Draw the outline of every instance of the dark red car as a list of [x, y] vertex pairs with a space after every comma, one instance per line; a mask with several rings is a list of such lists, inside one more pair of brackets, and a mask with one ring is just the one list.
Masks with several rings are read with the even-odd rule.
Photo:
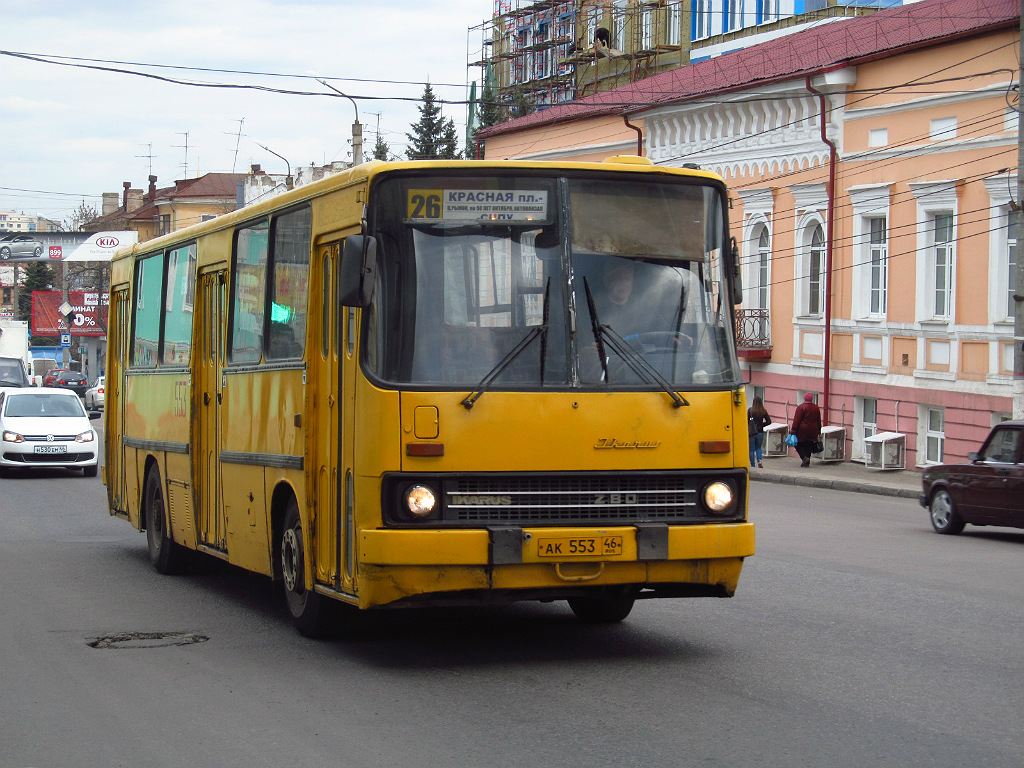
[[42, 383], [42, 386], [53, 386], [53, 382], [59, 374], [66, 371], [66, 369], [54, 368], [50, 368], [44, 375]]
[[919, 497], [920, 504], [929, 510], [932, 525], [939, 534], [959, 534], [968, 523], [975, 525], [991, 525], [1024, 528], [1024, 421], [1006, 421], [994, 427], [978, 452], [969, 454], [970, 463], [929, 466], [922, 474], [923, 489]]

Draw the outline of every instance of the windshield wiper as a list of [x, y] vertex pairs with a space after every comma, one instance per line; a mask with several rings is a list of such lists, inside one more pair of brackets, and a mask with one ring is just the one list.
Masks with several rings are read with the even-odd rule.
[[488, 372], [474, 390], [460, 402], [468, 410], [472, 408], [475, 403], [508, 366], [539, 336], [542, 338], [540, 368], [540, 383], [544, 384], [546, 344], [546, 340], [548, 328], [548, 316], [550, 281], [549, 277], [545, 290], [543, 309], [542, 324], [534, 327], [519, 341], [513, 349]]
[[642, 353], [632, 346], [608, 325], [604, 325], [599, 322], [588, 281], [584, 277], [584, 286], [591, 315], [593, 331], [596, 339], [603, 372], [606, 382], [608, 377], [608, 370], [604, 352], [605, 344], [623, 360], [637, 376], [648, 383], [660, 386], [673, 400], [673, 408], [691, 405], [675, 391], [670, 384], [647, 360]]

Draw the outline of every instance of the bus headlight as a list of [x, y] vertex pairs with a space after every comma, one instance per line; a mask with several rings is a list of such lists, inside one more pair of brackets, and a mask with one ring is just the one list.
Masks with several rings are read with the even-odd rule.
[[733, 509], [736, 500], [734, 491], [731, 485], [725, 482], [717, 481], [704, 486], [703, 499], [704, 504], [709, 511], [714, 514], [727, 514]]
[[416, 518], [423, 518], [427, 517], [435, 510], [437, 503], [437, 499], [433, 490], [427, 486], [421, 485], [413, 485], [407, 491], [405, 497], [406, 506], [410, 514]]

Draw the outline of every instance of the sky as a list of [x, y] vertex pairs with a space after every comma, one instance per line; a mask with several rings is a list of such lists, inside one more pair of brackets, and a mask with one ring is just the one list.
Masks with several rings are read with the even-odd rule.
[[[157, 187], [210, 172], [247, 172], [255, 162], [269, 173], [285, 173], [288, 167], [350, 160], [352, 127], [356, 108], [363, 128], [364, 155], [371, 155], [378, 129], [394, 153], [403, 157], [411, 125], [418, 120], [424, 84], [428, 79], [440, 103], [444, 114], [464, 137], [468, 80], [479, 77], [480, 68], [466, 68], [479, 46], [480, 24], [492, 14], [491, 0], [186, 0], [0, 0], [0, 210], [43, 216], [58, 222], [67, 221], [83, 202], [99, 211], [102, 192], [122, 192], [124, 181], [146, 190], [150, 173], [157, 176]], [[168, 82], [157, 77], [189, 83], [242, 85], [319, 94], [294, 95], [249, 88], [218, 88]], [[318, 82], [318, 77], [352, 98], [345, 98]]]

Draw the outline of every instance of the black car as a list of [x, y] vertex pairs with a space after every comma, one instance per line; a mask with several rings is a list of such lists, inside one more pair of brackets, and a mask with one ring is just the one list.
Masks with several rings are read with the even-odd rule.
[[55, 378], [50, 386], [69, 389], [73, 391], [82, 398], [89, 387], [87, 379], [82, 373], [74, 371], [61, 371]]
[[974, 525], [993, 525], [1024, 528], [1024, 421], [1006, 421], [994, 427], [978, 452], [969, 454], [970, 463], [930, 466], [922, 474], [923, 489], [919, 497], [920, 504], [929, 510], [932, 524], [936, 532], [944, 534], [956, 534], [962, 531], [967, 523]]

